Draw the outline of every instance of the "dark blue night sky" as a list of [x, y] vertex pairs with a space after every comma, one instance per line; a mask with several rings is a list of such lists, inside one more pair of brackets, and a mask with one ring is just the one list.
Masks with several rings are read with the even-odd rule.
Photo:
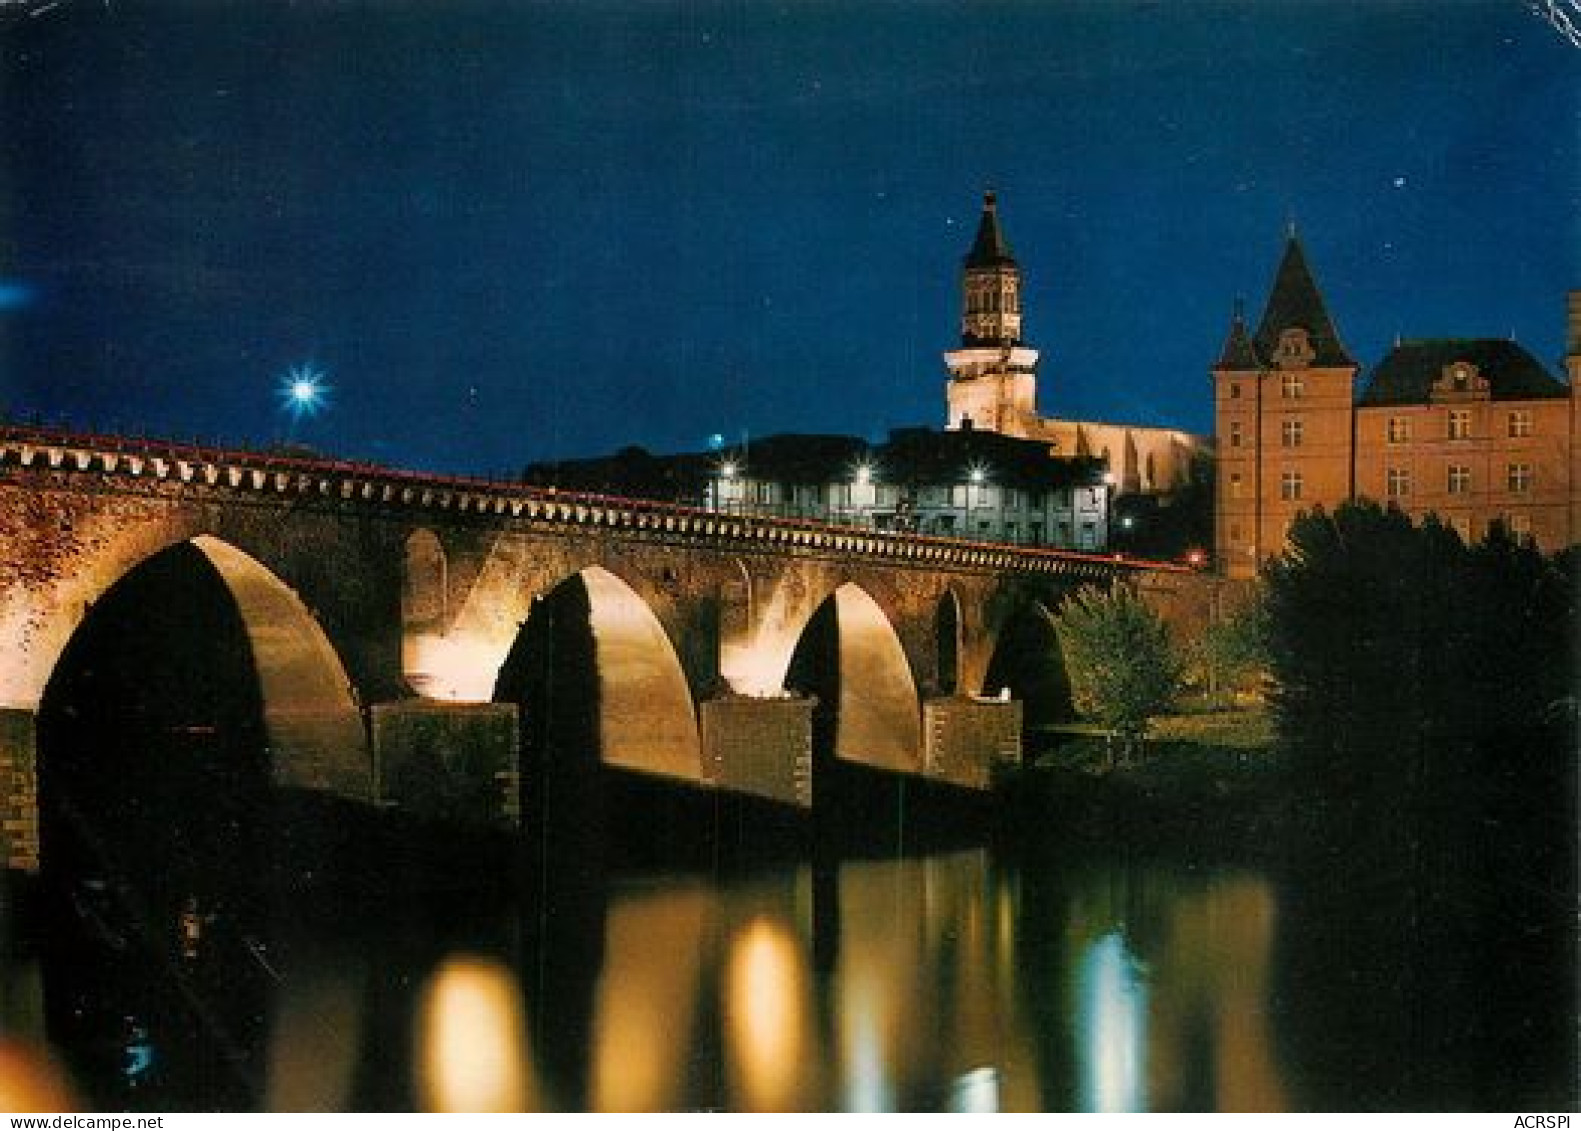
[[1063, 415], [1209, 428], [1208, 376], [1237, 294], [1261, 303], [1292, 214], [1348, 346], [1372, 363], [1396, 335], [1515, 335], [1552, 365], [1562, 350], [1564, 291], [1576, 285], [1581, 158], [1576, 81], [1581, 55], [1521, 0], [1399, 3], [776, 4], [134, 3], [119, 0], [4, 0], [0, 27], [0, 406], [67, 422], [266, 443], [288, 434], [276, 387], [290, 366], [313, 363], [334, 387], [329, 409], [294, 426], [294, 439], [340, 454], [437, 469], [487, 472], [635, 443], [657, 450], [699, 449], [711, 434], [823, 431], [881, 436], [890, 425], [943, 423], [943, 351], [957, 341], [957, 273], [986, 183], [998, 187], [1008, 234], [1027, 276], [1028, 338], [1044, 350], [1041, 408]]

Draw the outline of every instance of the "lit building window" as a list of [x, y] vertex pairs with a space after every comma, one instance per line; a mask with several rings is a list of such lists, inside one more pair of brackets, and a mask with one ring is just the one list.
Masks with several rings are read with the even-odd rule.
[[1387, 442], [1391, 444], [1401, 444], [1409, 442], [1411, 438], [1410, 419], [1403, 417], [1389, 417], [1387, 425]]
[[1460, 440], [1469, 439], [1471, 435], [1471, 413], [1469, 409], [1452, 409], [1449, 414], [1448, 438], [1452, 440]]
[[1530, 516], [1525, 514], [1514, 514], [1509, 516], [1506, 521], [1507, 530], [1515, 538], [1524, 540], [1531, 537], [1531, 523]]
[[1533, 430], [1533, 418], [1530, 410], [1521, 409], [1509, 411], [1508, 420], [1508, 437], [1513, 438], [1522, 438], [1531, 437]]
[[1304, 394], [1304, 378], [1300, 373], [1288, 372], [1282, 376], [1282, 396], [1286, 399], [1300, 399]]
[[1411, 492], [1411, 478], [1409, 469], [1392, 467], [1387, 470], [1386, 485], [1387, 496], [1391, 498], [1398, 498], [1408, 496]]
[[1453, 494], [1466, 494], [1470, 492], [1471, 486], [1471, 468], [1466, 465], [1455, 464], [1448, 467], [1448, 493]]
[[1298, 447], [1302, 446], [1304, 427], [1301, 419], [1288, 419], [1281, 422], [1281, 444], [1285, 447]]
[[1229, 493], [1231, 498], [1239, 499], [1242, 495], [1242, 476], [1238, 473], [1232, 473], [1229, 478]]
[[1242, 443], [1242, 425], [1238, 420], [1229, 424], [1229, 446], [1239, 448]]
[[1533, 480], [1533, 472], [1530, 464], [1522, 462], [1508, 464], [1507, 473], [1507, 486], [1509, 491], [1513, 493], [1524, 493], [1530, 491]]
[[1281, 499], [1287, 501], [1299, 501], [1303, 494], [1303, 477], [1301, 471], [1284, 471], [1281, 476]]

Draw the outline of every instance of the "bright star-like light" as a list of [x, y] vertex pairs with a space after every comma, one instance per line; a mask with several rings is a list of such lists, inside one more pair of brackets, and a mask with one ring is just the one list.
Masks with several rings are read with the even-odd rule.
[[295, 417], [312, 415], [325, 406], [329, 389], [323, 381], [324, 374], [309, 362], [289, 369], [282, 381], [280, 391], [283, 407]]

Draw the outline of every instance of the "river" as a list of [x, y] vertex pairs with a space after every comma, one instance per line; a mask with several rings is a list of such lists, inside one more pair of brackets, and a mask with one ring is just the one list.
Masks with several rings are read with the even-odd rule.
[[[1433, 945], [1396, 932], [1383, 938], [1362, 911], [1350, 929], [1334, 921], [1333, 905], [1264, 868], [1049, 844], [1003, 850], [978, 845], [898, 857], [795, 860], [727, 870], [623, 870], [533, 897], [530, 881], [484, 891], [361, 900], [256, 895], [246, 875], [221, 868], [182, 895], [157, 901], [128, 895], [99, 879], [73, 882], [29, 946], [13, 946], [5, 989], [10, 1030], [53, 1043], [97, 1107], [307, 1110], [436, 1108], [1075, 1111], [1365, 1109], [1498, 1106], [1566, 1098], [1565, 1058], [1538, 1054], [1569, 1021], [1557, 970], [1531, 972], [1532, 999], [1484, 1001], [1443, 971]], [[1405, 995], [1378, 991], [1402, 969], [1422, 975]], [[1500, 1032], [1514, 1015], [1538, 1032]]]

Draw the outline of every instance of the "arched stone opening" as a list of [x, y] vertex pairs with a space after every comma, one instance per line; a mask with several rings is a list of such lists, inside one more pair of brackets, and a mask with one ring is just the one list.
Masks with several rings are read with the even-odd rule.
[[1023, 729], [1030, 735], [1042, 726], [1068, 721], [1074, 717], [1070, 686], [1053, 618], [1041, 603], [1029, 603], [1013, 613], [1000, 628], [988, 666], [983, 691], [986, 696], [998, 696], [1007, 688], [1011, 697], [1023, 703]]
[[700, 781], [703, 776], [695, 708], [677, 652], [655, 614], [628, 584], [601, 567], [588, 567], [535, 600], [531, 612], [500, 671], [494, 698], [521, 705], [525, 774], [529, 780], [553, 763], [591, 768], [595, 763], [684, 781]]
[[[46, 1013], [52, 1038], [71, 1054], [90, 1055], [111, 1034], [131, 1027], [207, 1082], [206, 1103], [220, 1096], [250, 1104], [264, 1035], [266, 990], [256, 961], [229, 961], [267, 932], [265, 880], [276, 860], [275, 786], [290, 786], [360, 799], [371, 798], [371, 778], [362, 726], [340, 660], [305, 606], [277, 576], [237, 548], [206, 535], [159, 550], [125, 573], [90, 607], [58, 658], [41, 698], [37, 733], [41, 867], [51, 945], [45, 968]], [[225, 985], [190, 992], [205, 969], [226, 970]], [[190, 1015], [187, 1003], [206, 1000], [204, 1016]], [[203, 964], [214, 948], [227, 948], [225, 957]]]
[[804, 629], [792, 657], [785, 684], [793, 690], [815, 696], [819, 702], [813, 717], [815, 758], [833, 758], [884, 770], [918, 773], [922, 768], [919, 696], [909, 663], [890, 619], [868, 593], [853, 583], [844, 583], [818, 607]]

